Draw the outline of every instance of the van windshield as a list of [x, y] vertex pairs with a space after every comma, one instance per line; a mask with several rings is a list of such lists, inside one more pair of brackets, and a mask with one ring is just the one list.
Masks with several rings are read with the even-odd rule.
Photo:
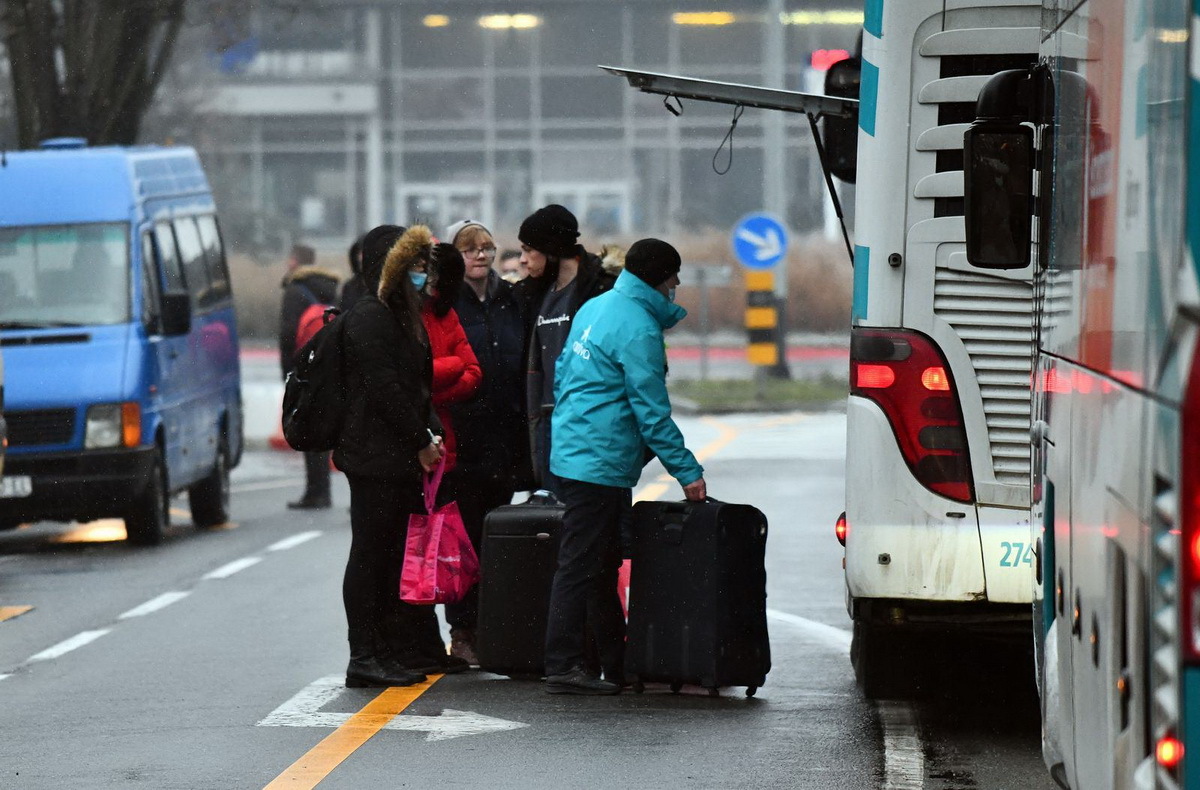
[[0, 228], [0, 328], [120, 324], [130, 320], [130, 273], [128, 245], [129, 227], [123, 222]]

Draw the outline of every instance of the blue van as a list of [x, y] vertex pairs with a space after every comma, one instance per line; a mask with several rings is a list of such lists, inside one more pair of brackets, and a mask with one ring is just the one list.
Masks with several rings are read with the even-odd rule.
[[0, 529], [30, 521], [123, 518], [130, 543], [157, 544], [169, 522], [169, 500], [174, 493], [188, 491], [193, 522], [200, 527], [218, 526], [228, 520], [230, 469], [240, 461], [243, 443], [238, 340], [228, 272], [212, 194], [195, 150], [179, 147], [87, 147], [84, 140], [60, 139], [44, 142], [42, 150], [8, 153], [0, 167], [0, 348], [5, 364], [4, 412], [9, 443], [0, 496]]

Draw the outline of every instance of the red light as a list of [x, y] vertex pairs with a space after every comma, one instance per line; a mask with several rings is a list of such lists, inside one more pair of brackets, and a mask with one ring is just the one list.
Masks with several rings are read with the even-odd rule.
[[822, 49], [813, 51], [811, 57], [811, 66], [814, 70], [821, 71], [827, 71], [834, 63], [847, 59], [851, 56], [848, 51], [840, 49], [827, 50]]
[[858, 364], [857, 369], [856, 386], [861, 388], [876, 389], [884, 389], [893, 385], [895, 381], [895, 371], [887, 365], [869, 364]]
[[1182, 566], [1177, 597], [1179, 604], [1179, 637], [1181, 657], [1184, 663], [1193, 666], [1200, 665], [1200, 345], [1193, 353], [1186, 392], [1181, 409], [1180, 432], [1178, 529], [1180, 537]]
[[1182, 760], [1184, 753], [1184, 748], [1182, 743], [1172, 735], [1167, 734], [1158, 740], [1155, 751], [1157, 762], [1166, 769], [1174, 769]]
[[940, 366], [926, 368], [921, 375], [921, 383], [927, 389], [933, 391], [949, 391], [950, 388], [949, 379], [944, 368]]
[[851, 395], [869, 399], [881, 408], [894, 432], [900, 451], [916, 480], [931, 491], [960, 502], [971, 502], [974, 498], [968, 446], [951, 371], [943, 354], [930, 338], [912, 330], [860, 328], [852, 329], [851, 350]]
[[847, 534], [848, 534], [848, 525], [845, 513], [842, 513], [837, 520], [835, 527], [835, 534], [839, 542], [843, 546], [845, 546]]

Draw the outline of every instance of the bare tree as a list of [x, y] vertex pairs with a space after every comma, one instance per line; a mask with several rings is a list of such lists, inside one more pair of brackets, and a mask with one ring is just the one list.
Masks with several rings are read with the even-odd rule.
[[0, 23], [9, 63], [20, 148], [34, 147], [43, 139], [59, 136], [80, 136], [95, 144], [131, 144], [137, 141], [141, 123], [165, 72], [184, 21], [186, 0], [0, 0]]

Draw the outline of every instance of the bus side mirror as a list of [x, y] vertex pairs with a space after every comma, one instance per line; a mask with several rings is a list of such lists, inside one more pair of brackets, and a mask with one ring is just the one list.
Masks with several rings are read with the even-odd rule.
[[[857, 106], [850, 118], [824, 116], [822, 120], [822, 141], [829, 169], [832, 175], [845, 182], [853, 184], [856, 179], [858, 131], [858, 112]], [[825, 94], [829, 96], [858, 99], [861, 79], [861, 59], [849, 58], [835, 62], [828, 68], [825, 78]]]
[[164, 293], [161, 298], [161, 310], [160, 325], [164, 336], [179, 336], [189, 334], [191, 327], [191, 306], [189, 294], [182, 292], [174, 292], [172, 293]]
[[973, 266], [989, 269], [1017, 269], [1027, 267], [1031, 261], [1033, 202], [1032, 188], [1034, 153], [1032, 128], [1011, 122], [981, 121], [973, 124], [964, 135], [964, 189], [967, 259]]

